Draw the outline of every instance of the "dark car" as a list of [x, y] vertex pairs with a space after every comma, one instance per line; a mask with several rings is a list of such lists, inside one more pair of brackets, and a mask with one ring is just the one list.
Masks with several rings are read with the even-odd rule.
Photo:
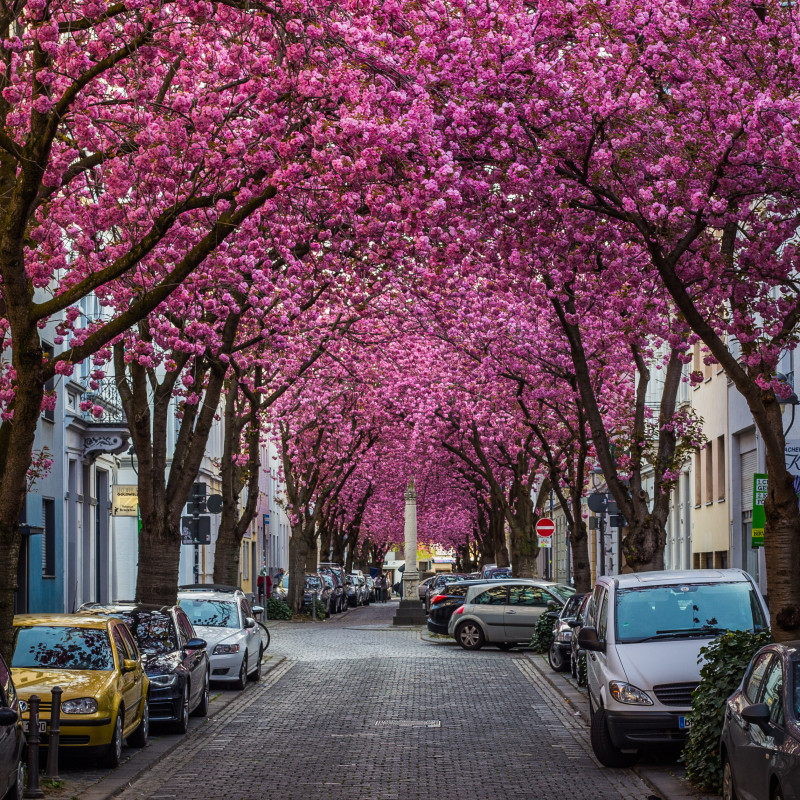
[[512, 571], [510, 567], [498, 567], [487, 570], [486, 573], [485, 578], [491, 580], [507, 579], [512, 578]]
[[25, 778], [23, 762], [23, 754], [25, 743], [20, 711], [20, 705], [10, 671], [4, 660], [0, 656], [0, 797], [11, 798], [22, 798]]
[[434, 595], [431, 599], [427, 627], [430, 632], [438, 634], [447, 635], [450, 618], [455, 610], [463, 604], [469, 586], [484, 583], [486, 581], [478, 579], [479, 580], [466, 580], [446, 583], [438, 594]]
[[361, 604], [361, 600], [362, 596], [357, 576], [347, 574], [346, 579], [347, 605], [351, 607], [355, 607]]
[[188, 728], [190, 714], [206, 717], [209, 705], [210, 664], [205, 640], [198, 638], [188, 617], [180, 606], [163, 606], [128, 603], [102, 604], [86, 603], [79, 610], [96, 615], [116, 616], [124, 620], [132, 632], [141, 654], [145, 670], [150, 682], [149, 710], [151, 722], [171, 722], [178, 733], [185, 733]]
[[430, 611], [431, 602], [432, 598], [442, 593], [446, 585], [452, 583], [464, 581], [464, 575], [453, 573], [443, 573], [436, 576], [428, 585], [426, 589], [425, 600], [425, 605], [426, 611]]
[[318, 572], [323, 575], [330, 575], [334, 582], [333, 598], [331, 608], [331, 613], [338, 613], [345, 610], [348, 604], [347, 598], [345, 576], [344, 570], [338, 564], [331, 562], [325, 562], [318, 565]]
[[585, 594], [575, 594], [569, 598], [558, 614], [554, 622], [554, 633], [553, 642], [548, 652], [548, 660], [552, 670], [560, 672], [570, 670], [571, 658], [571, 648], [573, 633], [573, 627], [570, 623], [576, 619]]
[[765, 646], [754, 656], [740, 685], [727, 701], [720, 745], [723, 773], [723, 797], [727, 800], [797, 800], [800, 796], [800, 640]]
[[330, 608], [332, 593], [325, 578], [330, 580], [330, 576], [322, 576], [318, 574], [309, 574], [305, 576], [304, 599], [304, 605], [310, 609], [313, 601], [314, 597], [325, 605], [326, 613], [330, 614]]
[[581, 603], [576, 618], [567, 623], [572, 630], [572, 634], [570, 642], [570, 666], [572, 677], [578, 680], [578, 667], [580, 659], [585, 652], [579, 648], [578, 639], [578, 633], [585, 622], [590, 604], [593, 596], [591, 592], [582, 596]]

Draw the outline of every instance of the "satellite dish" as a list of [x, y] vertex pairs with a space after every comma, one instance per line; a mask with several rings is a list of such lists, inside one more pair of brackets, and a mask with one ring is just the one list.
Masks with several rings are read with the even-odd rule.
[[213, 494], [206, 497], [206, 508], [211, 513], [221, 513], [223, 506], [223, 499], [221, 495], [217, 494]]

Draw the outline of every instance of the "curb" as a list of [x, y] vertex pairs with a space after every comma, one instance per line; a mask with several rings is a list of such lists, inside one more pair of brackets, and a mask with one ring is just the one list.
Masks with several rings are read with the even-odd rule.
[[[661, 800], [718, 800], [717, 796], [706, 794], [694, 789], [688, 782], [674, 774], [668, 766], [662, 768], [646, 765], [635, 765], [630, 769], [653, 790], [655, 796]], [[573, 716], [580, 718], [589, 728], [589, 713], [588, 698], [585, 691], [581, 690], [573, 681], [564, 674], [542, 670], [539, 661], [545, 661], [545, 655], [531, 653], [522, 653], [544, 681], [553, 688], [573, 710]]]
[[[109, 800], [128, 788], [132, 783], [174, 751], [190, 742], [207, 727], [222, 712], [249, 698], [251, 691], [245, 690], [228, 698], [219, 694], [213, 697], [207, 717], [191, 717], [190, 728], [186, 734], [169, 736], [159, 735], [148, 741], [148, 744], [111, 772], [81, 789], [75, 786], [70, 786], [71, 781], [66, 777], [63, 786], [58, 793], [48, 792], [46, 796], [54, 798], [68, 797], [80, 800]], [[263, 663], [261, 681], [287, 660], [284, 656], [267, 656]], [[251, 685], [256, 689], [261, 682]]]

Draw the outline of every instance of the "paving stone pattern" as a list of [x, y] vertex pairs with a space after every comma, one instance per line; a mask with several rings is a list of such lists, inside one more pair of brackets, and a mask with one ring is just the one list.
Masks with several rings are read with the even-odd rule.
[[472, 654], [451, 645], [426, 641], [417, 630], [389, 629], [395, 604], [358, 609], [339, 620], [313, 624], [281, 624], [272, 628], [271, 654], [288, 658], [248, 697], [223, 712], [119, 796], [127, 800], [237, 800], [278, 797], [282, 800], [478, 800], [544, 797], [550, 800], [644, 800], [652, 794], [632, 772], [602, 769], [589, 754], [582, 724], [571, 719], [522, 655], [488, 648]]

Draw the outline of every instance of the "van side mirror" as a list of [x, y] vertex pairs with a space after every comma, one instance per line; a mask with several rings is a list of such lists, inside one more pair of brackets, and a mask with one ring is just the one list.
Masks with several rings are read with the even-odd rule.
[[606, 643], [600, 640], [596, 628], [587, 626], [583, 626], [578, 633], [578, 644], [580, 648], [587, 651], [606, 652]]
[[766, 704], [762, 703], [746, 706], [741, 713], [743, 719], [749, 723], [754, 724], [764, 731], [768, 733], [768, 725], [770, 718], [770, 711]]

